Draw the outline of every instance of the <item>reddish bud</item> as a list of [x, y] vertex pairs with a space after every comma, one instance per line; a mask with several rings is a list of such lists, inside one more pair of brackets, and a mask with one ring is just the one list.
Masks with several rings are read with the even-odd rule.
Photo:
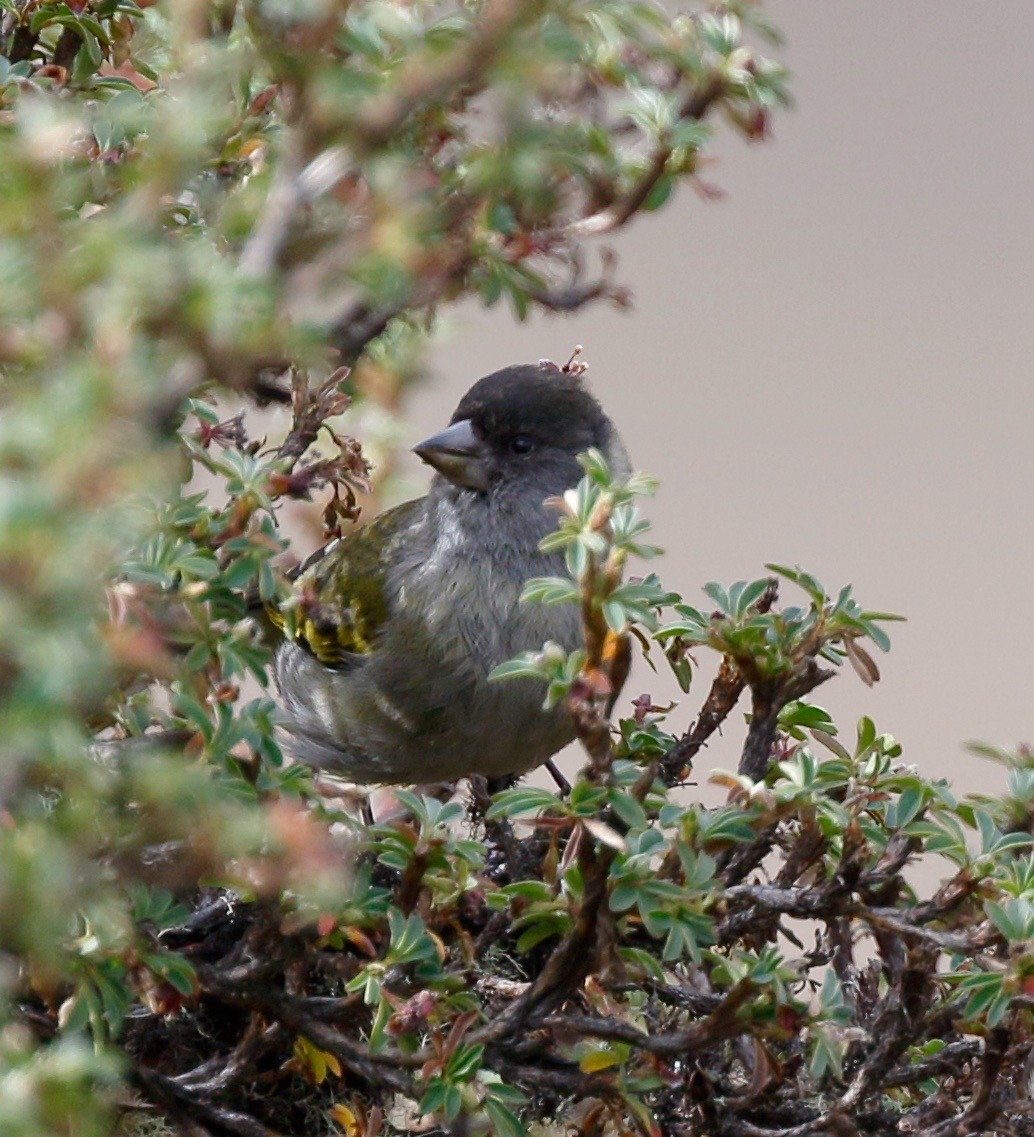
[[279, 88], [275, 83], [265, 88], [254, 97], [247, 108], [247, 115], [253, 115], [260, 114], [266, 110], [278, 92]]
[[424, 1026], [436, 1005], [436, 997], [431, 991], [423, 990], [413, 995], [396, 1013], [389, 1018], [386, 1028], [388, 1034], [395, 1037], [400, 1034], [412, 1032]]

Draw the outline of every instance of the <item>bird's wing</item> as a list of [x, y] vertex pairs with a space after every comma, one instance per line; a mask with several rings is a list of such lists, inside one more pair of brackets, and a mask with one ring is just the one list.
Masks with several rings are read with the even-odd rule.
[[285, 636], [307, 649], [324, 665], [336, 669], [349, 669], [371, 650], [378, 631], [390, 614], [385, 578], [400, 537], [409, 531], [421, 508], [421, 501], [416, 499], [384, 512], [363, 528], [324, 547], [306, 561], [293, 584], [292, 595], [269, 615]]

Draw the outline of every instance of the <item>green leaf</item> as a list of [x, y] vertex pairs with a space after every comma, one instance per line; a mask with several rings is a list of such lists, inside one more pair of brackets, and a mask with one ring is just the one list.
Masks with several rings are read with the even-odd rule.
[[892, 828], [898, 828], [907, 825], [919, 812], [923, 808], [925, 797], [923, 789], [917, 786], [910, 786], [903, 792], [899, 798], [891, 802], [887, 812], [887, 825]]
[[515, 948], [518, 954], [524, 954], [530, 951], [539, 944], [550, 938], [563, 936], [565, 929], [563, 924], [555, 919], [543, 919], [529, 926], [518, 938]]
[[654, 184], [647, 195], [642, 207], [645, 212], [655, 211], [663, 206], [669, 200], [675, 185], [675, 178], [669, 175], [664, 175]]
[[487, 677], [490, 682], [496, 682], [507, 679], [519, 677], [542, 679], [548, 679], [549, 673], [538, 653], [527, 653], [521, 657], [501, 663], [494, 668]]
[[430, 1114], [442, 1110], [445, 1104], [448, 1086], [439, 1078], [435, 1078], [431, 1082], [421, 1099], [418, 1107], [420, 1114]]
[[610, 599], [603, 602], [602, 609], [605, 621], [612, 630], [618, 633], [623, 632], [628, 622], [624, 605], [618, 600]]
[[541, 603], [549, 605], [564, 603], [578, 602], [580, 595], [577, 583], [571, 579], [556, 577], [531, 578], [525, 585], [520, 596], [520, 603]]
[[446, 1064], [444, 1076], [452, 1081], [469, 1081], [480, 1068], [485, 1048], [482, 1044], [460, 1046]]
[[646, 812], [641, 803], [634, 796], [616, 788], [612, 788], [608, 794], [608, 803], [615, 813], [625, 824], [630, 830], [646, 828], [648, 822]]
[[721, 585], [717, 582], [711, 581], [704, 585], [704, 591], [722, 613], [727, 614], [731, 614], [731, 605], [729, 596]]
[[968, 1018], [975, 1018], [999, 1000], [1004, 993], [1005, 976], [998, 974], [980, 973], [966, 978], [960, 989], [970, 994], [963, 1013]]
[[526, 1129], [514, 1113], [494, 1097], [490, 1096], [485, 1099], [484, 1108], [492, 1127], [492, 1131], [495, 1137], [525, 1137]]
[[486, 819], [510, 818], [530, 814], [537, 814], [541, 812], [566, 812], [566, 806], [553, 792], [533, 786], [518, 786], [495, 794], [491, 805], [486, 813]]
[[1011, 897], [1002, 904], [986, 900], [984, 907], [987, 914], [1006, 940], [1028, 945], [1034, 937], [1034, 903], [1024, 897]]

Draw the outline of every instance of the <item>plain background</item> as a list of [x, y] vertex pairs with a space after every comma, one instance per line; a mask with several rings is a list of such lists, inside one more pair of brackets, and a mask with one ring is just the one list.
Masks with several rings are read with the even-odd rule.
[[[691, 603], [706, 603], [700, 585], [762, 575], [765, 561], [799, 562], [833, 590], [850, 581], [863, 604], [907, 614], [908, 624], [891, 626], [893, 652], [879, 658], [884, 680], [868, 691], [850, 669], [815, 694], [850, 738], [858, 715], [867, 714], [905, 745], [904, 760], [965, 790], [999, 788], [1005, 775], [963, 750], [968, 738], [1008, 745], [1034, 738], [1031, 496], [1034, 483], [1031, 365], [1034, 354], [1034, 147], [1032, 143], [1034, 6], [1028, 0], [994, 3], [771, 0], [766, 10], [788, 37], [778, 56], [791, 69], [796, 108], [776, 115], [772, 139], [757, 146], [722, 137], [707, 175], [727, 196], [709, 204], [685, 187], [662, 212], [639, 219], [612, 244], [636, 301], [630, 314], [599, 306], [563, 319], [538, 317], [518, 326], [506, 310], [463, 309], [433, 359], [437, 380], [423, 388], [409, 408], [413, 442], [443, 425], [462, 392], [479, 376], [511, 362], [566, 358], [574, 343], [583, 343], [592, 387], [621, 427], [636, 465], [662, 478], [661, 493], [646, 506], [666, 555], [652, 566]], [[701, 778], [714, 765], [734, 765], [742, 729], [736, 712], [721, 741], [697, 762]], [[708, 688], [706, 672], [669, 721], [678, 734], [686, 728]], [[674, 685], [639, 668], [624, 695], [670, 695]]]

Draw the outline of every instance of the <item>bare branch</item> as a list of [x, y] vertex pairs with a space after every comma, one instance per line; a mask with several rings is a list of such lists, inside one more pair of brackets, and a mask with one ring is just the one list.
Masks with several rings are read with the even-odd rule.
[[646, 1032], [629, 1023], [612, 1019], [598, 1019], [590, 1016], [567, 1014], [551, 1016], [543, 1021], [543, 1025], [555, 1029], [572, 1031], [594, 1037], [626, 1042], [658, 1056], [673, 1057], [701, 1051], [746, 1029], [737, 1019], [736, 1013], [752, 992], [752, 986], [745, 981], [733, 987], [711, 1014], [683, 1029], [670, 1031]]
[[179, 1085], [172, 1079], [137, 1064], [129, 1073], [129, 1079], [151, 1100], [167, 1109], [174, 1118], [186, 1118], [240, 1137], [283, 1137], [278, 1132], [269, 1128], [256, 1120], [249, 1114], [213, 1103], [197, 1092]]

